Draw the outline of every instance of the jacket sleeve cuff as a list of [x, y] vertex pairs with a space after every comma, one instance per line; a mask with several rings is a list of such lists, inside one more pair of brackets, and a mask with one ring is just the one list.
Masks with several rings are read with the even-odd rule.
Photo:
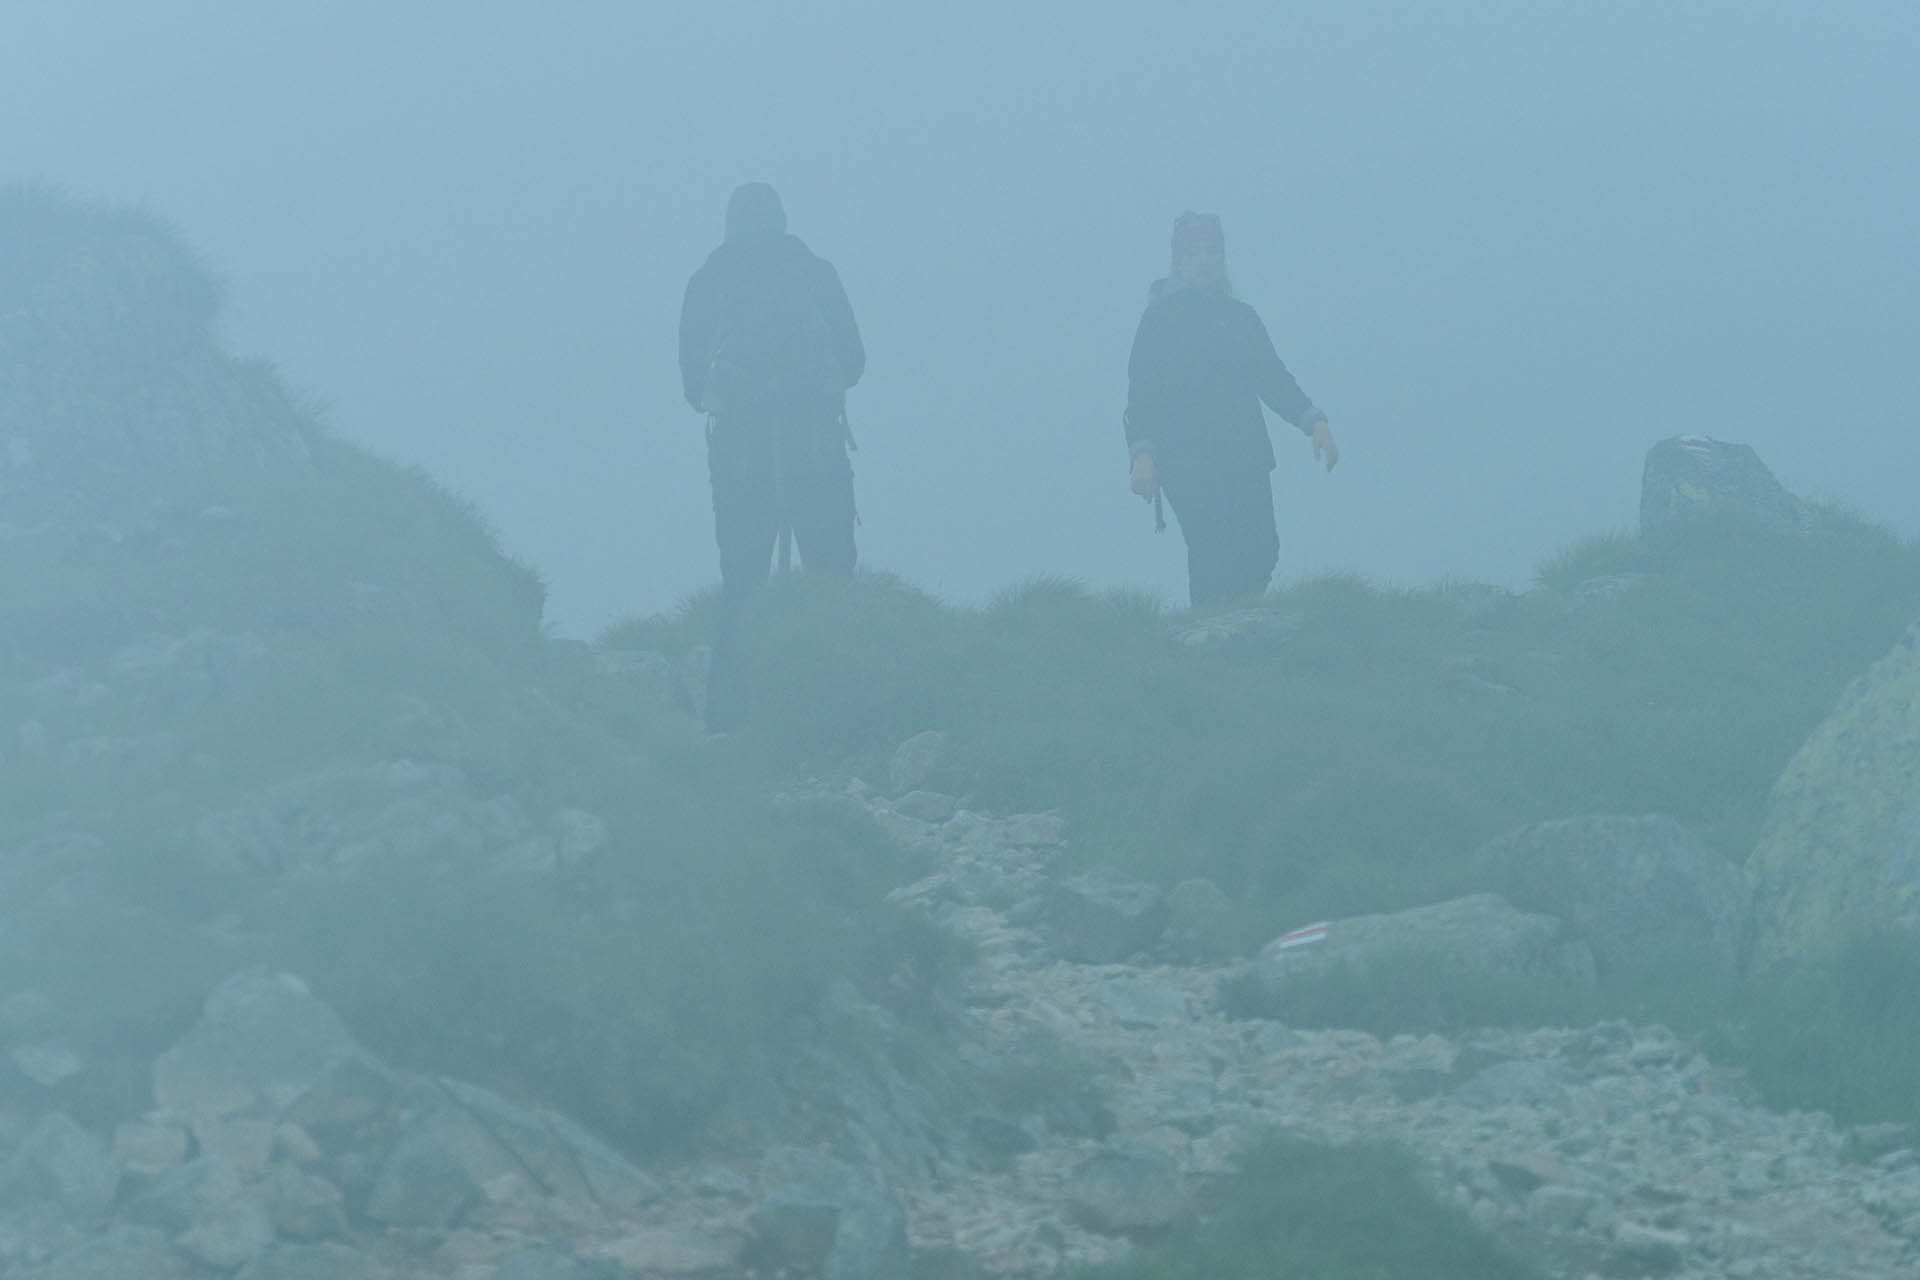
[[1143, 455], [1152, 458], [1155, 453], [1155, 445], [1151, 439], [1142, 437], [1129, 442], [1130, 458], [1137, 458]]
[[1316, 428], [1328, 421], [1327, 416], [1316, 406], [1310, 404], [1292, 419], [1293, 424], [1305, 435], [1311, 436]]

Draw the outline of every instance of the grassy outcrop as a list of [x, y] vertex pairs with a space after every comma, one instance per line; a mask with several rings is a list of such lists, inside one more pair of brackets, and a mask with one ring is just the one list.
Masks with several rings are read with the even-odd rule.
[[[1517, 824], [1585, 813], [1667, 813], [1739, 861], [1756, 842], [1769, 786], [1852, 679], [1889, 648], [1920, 609], [1920, 552], [1881, 529], [1831, 510], [1813, 530], [1653, 543], [1618, 535], [1578, 546], [1543, 567], [1536, 589], [1516, 596], [1467, 585], [1396, 591], [1341, 577], [1310, 582], [1258, 602], [1295, 624], [1284, 637], [1197, 651], [1175, 638], [1188, 618], [1163, 615], [1150, 600], [1043, 579], [1011, 590], [982, 610], [950, 610], [903, 583], [870, 576], [844, 588], [793, 580], [764, 593], [750, 626], [760, 719], [749, 736], [762, 757], [782, 767], [852, 767], [884, 779], [885, 752], [909, 733], [944, 728], [965, 760], [963, 784], [982, 806], [1007, 810], [1058, 808], [1068, 817], [1076, 855], [1163, 883], [1208, 875], [1271, 929], [1323, 916], [1417, 905], [1468, 888], [1469, 853]], [[639, 620], [613, 630], [608, 643], [680, 653], [705, 637], [713, 601], [702, 598], [674, 617]]]
[[37, 187], [0, 190], [0, 727], [0, 1000], [8, 1044], [64, 1037], [93, 1062], [59, 1101], [84, 1119], [114, 1120], [143, 1107], [144, 1079], [115, 1065], [140, 1062], [189, 1024], [210, 982], [234, 968], [261, 963], [299, 971], [377, 1048], [397, 1060], [525, 1086], [639, 1150], [680, 1139], [739, 1088], [827, 984], [882, 973], [904, 939], [879, 907], [883, 892], [915, 872], [861, 813], [827, 803], [771, 800], [767, 776], [711, 746], [649, 686], [599, 669], [590, 653], [543, 638], [538, 577], [503, 554], [484, 520], [420, 472], [383, 461], [337, 437], [263, 364], [231, 359], [217, 341], [215, 281], [165, 226], [139, 211], [99, 208]]

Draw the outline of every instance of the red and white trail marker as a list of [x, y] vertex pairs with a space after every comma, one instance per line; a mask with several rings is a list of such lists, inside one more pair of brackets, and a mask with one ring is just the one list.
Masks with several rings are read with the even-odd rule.
[[1321, 921], [1294, 930], [1280, 936], [1276, 941], [1277, 948], [1281, 950], [1291, 949], [1324, 941], [1328, 935], [1329, 922]]

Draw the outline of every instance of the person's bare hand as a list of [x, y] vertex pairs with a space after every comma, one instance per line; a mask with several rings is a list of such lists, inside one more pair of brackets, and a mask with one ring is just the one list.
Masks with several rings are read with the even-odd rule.
[[1312, 441], [1313, 452], [1316, 459], [1323, 459], [1327, 471], [1332, 472], [1339, 458], [1339, 449], [1324, 418], [1314, 426]]
[[1143, 453], [1134, 457], [1131, 470], [1130, 483], [1132, 492], [1146, 500], [1151, 500], [1157, 492], [1157, 472], [1152, 455]]

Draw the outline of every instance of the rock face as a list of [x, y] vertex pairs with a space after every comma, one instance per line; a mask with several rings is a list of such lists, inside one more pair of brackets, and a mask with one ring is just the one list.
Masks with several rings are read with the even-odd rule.
[[1791, 528], [1803, 521], [1805, 505], [1781, 485], [1750, 446], [1688, 435], [1660, 441], [1649, 451], [1644, 464], [1640, 510], [1640, 530], [1643, 538], [1706, 525], [1750, 525], [1756, 522]]
[[1706, 962], [1718, 976], [1732, 977], [1741, 961], [1751, 893], [1738, 867], [1705, 846], [1671, 818], [1653, 817], [1591, 816], [1529, 825], [1493, 841], [1476, 855], [1484, 877], [1521, 908], [1564, 918], [1591, 950], [1598, 973], [1604, 975], [1646, 963]]
[[1848, 690], [1837, 708], [1791, 760], [1771, 791], [1767, 822], [1747, 868], [1755, 886], [1755, 962], [1764, 966], [1865, 928], [1920, 929], [1920, 623]]

